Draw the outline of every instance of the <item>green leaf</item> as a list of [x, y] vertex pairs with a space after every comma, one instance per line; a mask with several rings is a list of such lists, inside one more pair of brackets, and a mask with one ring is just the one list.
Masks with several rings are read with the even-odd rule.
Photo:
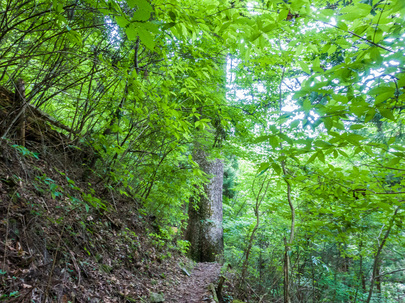
[[169, 16], [172, 20], [173, 21], [175, 22], [177, 17], [175, 13], [172, 11], [170, 11], [169, 14]]
[[331, 130], [334, 124], [333, 121], [333, 119], [329, 117], [326, 117], [322, 119], [325, 127], [327, 130]]
[[177, 24], [173, 22], [169, 22], [171, 23], [167, 23], [162, 26], [162, 30], [164, 31], [170, 28], [171, 28]]
[[153, 50], [155, 45], [154, 38], [154, 36], [144, 28], [143, 27], [139, 27], [138, 30], [139, 37], [141, 41], [148, 49]]
[[281, 21], [286, 20], [287, 17], [289, 13], [289, 9], [285, 9], [281, 10], [281, 11], [278, 16], [278, 21]]
[[312, 106], [311, 101], [307, 98], [306, 98], [303, 103], [303, 109], [305, 112], [309, 112], [312, 108]]
[[358, 35], [362, 35], [367, 29], [370, 26], [366, 25], [361, 25], [357, 27], [356, 27], [353, 32]]
[[272, 124], [274, 125], [270, 125], [269, 127], [271, 131], [273, 134], [277, 134], [279, 131], [279, 129], [275, 126], [277, 125]]
[[381, 56], [379, 48], [375, 47], [374, 47], [370, 49], [370, 55], [371, 59], [373, 59], [375, 61], [379, 62], [381, 60]]
[[324, 72], [322, 68], [320, 66], [320, 61], [319, 57], [316, 57], [314, 61], [313, 62], [312, 68], [315, 72], [316, 71], [323, 73]]
[[279, 133], [278, 135], [280, 139], [281, 139], [290, 144], [293, 144], [293, 140], [287, 135], [283, 133]]
[[353, 144], [355, 145], [359, 145], [361, 141], [365, 139], [366, 138], [362, 136], [357, 134], [349, 134], [347, 137], [347, 141], [348, 141]]
[[313, 154], [308, 160], [306, 164], [310, 164], [311, 163], [316, 159], [317, 155], [317, 153], [313, 153]]
[[141, 41], [145, 46], [151, 50], [153, 50], [155, 45], [154, 39], [154, 35], [147, 30], [146, 27], [150, 28], [150, 26], [140, 24], [132, 23], [126, 29], [126, 33], [129, 40], [135, 40], [139, 35], [139, 37]]
[[385, 85], [381, 85], [373, 88], [368, 91], [368, 94], [371, 95], [378, 95], [386, 93], [390, 92], [389, 93], [393, 94], [395, 93], [395, 89], [389, 86]]
[[331, 45], [331, 46], [328, 50], [328, 54], [329, 56], [336, 52], [337, 48], [338, 47], [334, 44], [335, 45]]
[[372, 109], [369, 109], [366, 115], [365, 119], [365, 123], [369, 122], [370, 121], [373, 119], [376, 113], [376, 112], [374, 108], [370, 108]]
[[270, 145], [275, 149], [275, 148], [280, 147], [280, 145], [279, 138], [275, 135], [271, 136], [270, 135], [269, 141]]
[[387, 166], [394, 166], [400, 162], [401, 158], [397, 157], [392, 159], [387, 163]]
[[342, 13], [348, 13], [342, 17], [345, 19], [348, 20], [353, 20], [367, 16], [371, 11], [371, 6], [367, 4], [363, 3], [356, 3], [354, 6], [350, 5], [348, 5], [339, 11]]
[[393, 144], [396, 140], [396, 137], [391, 137], [388, 141], [388, 145], [389, 145]]
[[311, 74], [311, 71], [306, 63], [302, 61], [300, 61], [298, 62], [301, 68], [305, 73], [310, 74]]
[[390, 120], [395, 122], [396, 120], [395, 116], [394, 115], [392, 110], [388, 109], [379, 109], [380, 114], [384, 117]]
[[365, 125], [361, 124], [354, 124], [350, 126], [349, 129], [352, 130], [356, 130], [361, 129], [365, 127]]
[[379, 43], [383, 38], [384, 32], [379, 28], [376, 30], [374, 30], [373, 41], [375, 43]]
[[385, 101], [390, 98], [394, 97], [394, 91], [388, 91], [390, 92], [383, 93], [377, 96], [375, 100], [375, 103], [373, 104], [377, 105]]
[[258, 174], [261, 174], [265, 172], [270, 167], [270, 163], [266, 162], [262, 162], [259, 167], [258, 170]]
[[348, 31], [348, 26], [346, 25], [347, 24], [339, 20], [337, 23], [337, 27], [342, 30], [344, 31]]
[[322, 140], [318, 140], [314, 141], [314, 146], [320, 147], [323, 148], [328, 148], [332, 146], [334, 146], [330, 143]]
[[336, 41], [339, 46], [344, 49], [347, 49], [351, 47], [351, 43], [346, 39], [342, 38], [340, 39], [339, 39]]
[[321, 49], [321, 53], [327, 53], [329, 48], [332, 46], [328, 43], [329, 44], [327, 44]]
[[127, 0], [128, 5], [132, 8], [137, 7], [137, 9], [133, 16], [133, 20], [141, 21], [145, 21], [149, 20], [150, 16], [153, 11], [153, 9], [150, 3], [146, 0]]
[[319, 17], [322, 21], [329, 22], [330, 17], [334, 15], [335, 13], [335, 11], [331, 9], [324, 9], [320, 11]]
[[392, 8], [392, 12], [398, 12], [402, 10], [403, 11], [405, 11], [405, 2], [401, 0], [397, 0], [395, 4], [394, 4]]
[[290, 125], [291, 129], [293, 129], [297, 128], [297, 127], [300, 123], [300, 121], [298, 120], [294, 120]]
[[129, 40], [136, 40], [137, 36], [138, 38], [138, 33], [137, 28], [135, 24], [130, 24], [129, 28], [128, 26], [125, 31]]
[[325, 156], [322, 150], [318, 150], [317, 153], [317, 155], [318, 159], [324, 163], [325, 163]]
[[282, 170], [279, 164], [275, 162], [274, 161], [271, 165], [274, 170], [276, 173], [276, 174], [280, 175]]
[[268, 140], [271, 136], [267, 135], [265, 136], [261, 136], [255, 139], [254, 142], [255, 143], [260, 143]]
[[125, 28], [129, 26], [131, 23], [131, 22], [127, 20], [125, 16], [116, 16], [115, 19], [117, 23], [121, 28]]
[[348, 154], [342, 150], [338, 150], [340, 149], [336, 150], [343, 156], [347, 158], [349, 158]]

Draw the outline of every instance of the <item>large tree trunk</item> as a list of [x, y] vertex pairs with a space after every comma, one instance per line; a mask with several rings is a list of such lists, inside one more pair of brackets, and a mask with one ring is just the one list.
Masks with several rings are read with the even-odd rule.
[[202, 170], [210, 176], [210, 182], [204, 186], [205, 196], [196, 197], [191, 199], [188, 212], [189, 216], [189, 221], [186, 233], [186, 239], [191, 243], [190, 251], [190, 255], [192, 259], [198, 262], [210, 262], [217, 261], [223, 253], [223, 237], [222, 218], [223, 220], [222, 203], [223, 175], [223, 161], [216, 159], [211, 161], [207, 159], [207, 153], [201, 148], [197, 148], [194, 153], [194, 159], [199, 165]]

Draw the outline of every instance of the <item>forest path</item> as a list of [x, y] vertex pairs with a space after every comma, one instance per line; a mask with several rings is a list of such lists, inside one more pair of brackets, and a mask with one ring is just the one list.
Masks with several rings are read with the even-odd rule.
[[165, 302], [175, 303], [198, 303], [203, 302], [208, 303], [215, 302], [212, 298], [212, 293], [208, 289], [209, 283], [215, 283], [220, 273], [221, 265], [217, 263], [210, 263], [206, 262], [204, 263], [198, 263], [194, 268], [190, 275], [191, 276], [184, 275], [177, 287], [173, 287], [172, 289], [165, 292]]

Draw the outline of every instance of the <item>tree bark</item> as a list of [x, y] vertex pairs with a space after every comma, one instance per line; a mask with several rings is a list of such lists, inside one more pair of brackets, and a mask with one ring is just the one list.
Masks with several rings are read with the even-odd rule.
[[289, 246], [289, 245], [286, 238], [284, 238], [284, 244], [285, 248], [284, 257], [283, 269], [284, 279], [284, 303], [291, 303], [290, 292], [289, 270], [290, 269]]
[[382, 290], [381, 287], [381, 279], [380, 275], [381, 259], [380, 261], [377, 265], [376, 272], [377, 277], [375, 277], [376, 284], [377, 290], [377, 292], [381, 295]]
[[194, 197], [190, 200], [188, 212], [189, 216], [189, 221], [185, 237], [191, 243], [190, 251], [190, 255], [192, 259], [198, 262], [211, 262], [216, 261], [223, 255], [223, 238], [222, 217], [223, 219], [222, 202], [223, 174], [223, 160], [216, 159], [211, 161], [207, 159], [207, 153], [199, 146], [194, 152], [194, 157], [195, 161], [205, 173], [210, 176], [210, 181], [204, 185], [205, 196]]
[[[289, 276], [290, 268], [290, 250], [294, 240], [295, 222], [295, 208], [292, 202], [291, 195], [291, 186], [288, 180], [284, 179], [286, 183], [287, 187], [287, 200], [290, 208], [291, 214], [291, 225], [289, 241], [285, 238], [284, 239], [285, 250], [284, 257], [283, 271], [284, 273], [284, 303], [291, 303], [290, 282]], [[281, 164], [284, 176], [288, 175], [286, 168], [285, 161], [282, 161]]]
[[[256, 223], [252, 231], [247, 248], [245, 254], [245, 259], [243, 265], [242, 264], [241, 284], [243, 286], [248, 266], [249, 256], [253, 245], [253, 241], [256, 233], [259, 227], [260, 221], [260, 214], [259, 209], [261, 204], [266, 196], [270, 183], [270, 178], [269, 180], [267, 176], [262, 183], [259, 190], [257, 194], [255, 194], [256, 203], [254, 209], [255, 214], [256, 218]], [[254, 194], [254, 183], [253, 181], [252, 187], [252, 191]]]
[[394, 220], [397, 214], [400, 209], [400, 206], [398, 206], [395, 211], [390, 221], [385, 234], [380, 244], [379, 245], [376, 253], [374, 259], [373, 269], [372, 274], [371, 283], [368, 296], [366, 302], [366, 303], [370, 303], [373, 294], [373, 290], [376, 279], [380, 275], [376, 274], [379, 272], [380, 257], [381, 253], [390, 234], [392, 228], [394, 224]]
[[17, 129], [18, 133], [17, 137], [20, 145], [24, 146], [25, 148], [25, 140], [26, 136], [25, 132], [26, 128], [26, 116], [25, 112], [26, 110], [25, 105], [26, 101], [25, 92], [25, 83], [22, 79], [18, 79], [18, 80], [16, 84], [16, 90], [15, 94], [17, 103], [17, 106], [20, 108], [21, 114], [18, 121], [18, 125]]

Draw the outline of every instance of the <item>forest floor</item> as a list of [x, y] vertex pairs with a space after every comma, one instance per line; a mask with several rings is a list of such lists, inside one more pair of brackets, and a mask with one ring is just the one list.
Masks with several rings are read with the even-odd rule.
[[191, 303], [204, 302], [209, 302], [207, 303], [215, 302], [212, 298], [212, 294], [208, 288], [209, 284], [214, 284], [217, 280], [219, 276], [221, 268], [221, 265], [217, 263], [198, 263], [194, 268], [190, 276], [184, 275], [180, 282], [176, 288], [168, 289], [165, 293], [165, 302]]

